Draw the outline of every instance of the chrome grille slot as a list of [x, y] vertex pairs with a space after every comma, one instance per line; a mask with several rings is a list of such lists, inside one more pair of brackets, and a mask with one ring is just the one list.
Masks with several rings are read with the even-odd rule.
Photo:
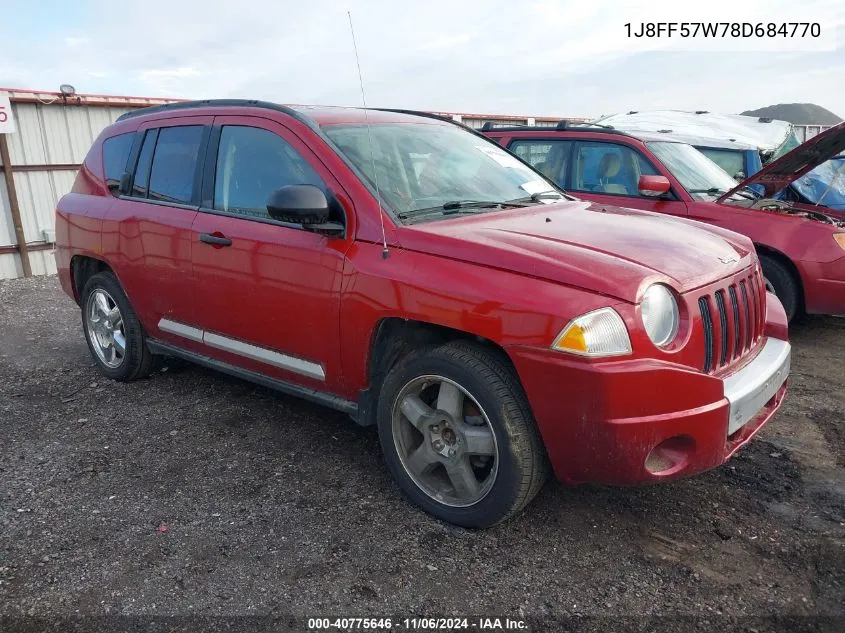
[[752, 317], [753, 314], [750, 302], [745, 280], [740, 280], [740, 289], [743, 300], [745, 319], [745, 347], [748, 348], [752, 345], [752, 332], [754, 329]]
[[713, 324], [708, 301], [706, 297], [701, 297], [698, 302], [701, 315], [704, 333], [705, 353], [704, 372], [709, 373], [712, 369], [713, 347]]
[[744, 341], [743, 342], [742, 330], [740, 326], [740, 314], [736, 289], [736, 285], [732, 285], [728, 288], [733, 319], [734, 340], [734, 347], [733, 356], [738, 358], [742, 350]]
[[721, 330], [719, 357], [719, 367], [726, 365], [729, 342], [728, 340], [729, 334], [727, 326], [727, 316], [723, 290], [718, 290], [715, 294], [716, 303], [719, 316], [720, 332]]

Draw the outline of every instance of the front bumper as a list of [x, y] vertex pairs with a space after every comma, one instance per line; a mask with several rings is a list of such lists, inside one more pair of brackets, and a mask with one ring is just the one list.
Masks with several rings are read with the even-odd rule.
[[616, 485], [632, 485], [668, 480], [701, 472], [723, 464], [769, 420], [781, 404], [787, 387], [791, 350], [788, 341], [768, 335], [752, 359], [728, 376], [717, 377], [666, 362], [646, 359], [589, 364], [555, 352], [524, 348], [510, 350], [530, 401], [557, 478], [567, 483], [587, 482]]
[[830, 262], [800, 262], [800, 267], [804, 293], [804, 300], [806, 311], [812, 314], [822, 314], [845, 315], [845, 256]]

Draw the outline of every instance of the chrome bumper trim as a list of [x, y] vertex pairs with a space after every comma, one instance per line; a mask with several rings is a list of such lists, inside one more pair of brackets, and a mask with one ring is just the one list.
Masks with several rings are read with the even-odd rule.
[[724, 394], [730, 404], [728, 434], [731, 435], [755, 417], [763, 406], [773, 397], [787, 379], [790, 370], [791, 346], [787, 341], [768, 337], [763, 348], [749, 364], [723, 380]]

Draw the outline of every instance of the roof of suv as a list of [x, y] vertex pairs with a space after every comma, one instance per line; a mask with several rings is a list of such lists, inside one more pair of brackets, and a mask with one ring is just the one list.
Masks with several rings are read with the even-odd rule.
[[168, 114], [185, 110], [201, 110], [215, 108], [261, 108], [283, 113], [311, 126], [346, 124], [409, 122], [421, 123], [420, 118], [424, 118], [432, 122], [437, 122], [462, 125], [445, 117], [417, 111], [373, 108], [365, 109], [354, 107], [297, 105], [285, 105], [259, 100], [233, 99], [209, 99], [204, 100], [179, 102], [134, 110], [121, 115], [116, 121], [121, 121], [138, 117], [155, 117], [160, 114]]
[[533, 135], [537, 133], [548, 133], [555, 134], [572, 133], [605, 134], [632, 138], [645, 142], [651, 141], [674, 142], [685, 143], [683, 140], [658, 133], [654, 133], [623, 131], [610, 126], [591, 124], [572, 124], [566, 121], [562, 121], [555, 126], [485, 126], [480, 129], [484, 134], [493, 135], [504, 133], [511, 134], [529, 133]]

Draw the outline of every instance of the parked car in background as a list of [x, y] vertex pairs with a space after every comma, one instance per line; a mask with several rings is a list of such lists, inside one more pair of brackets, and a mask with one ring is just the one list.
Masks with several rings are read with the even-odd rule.
[[[595, 125], [608, 125], [616, 129], [636, 135], [641, 133], [658, 134], [667, 139], [691, 144], [738, 181], [742, 181], [760, 171], [765, 165], [800, 145], [797, 129], [789, 122], [739, 115], [722, 115], [703, 112], [655, 111], [651, 112], [632, 112], [604, 117], [596, 121]], [[811, 205], [813, 210], [837, 213], [845, 211], [843, 203], [843, 174], [840, 170], [844, 160], [830, 159], [769, 197], [796, 203], [796, 206]], [[750, 189], [763, 194], [763, 186], [751, 183]]]
[[746, 443], [779, 408], [785, 393], [790, 359], [786, 315], [776, 297], [767, 293], [752, 242], [733, 232], [571, 198], [530, 167], [479, 134], [435, 117], [388, 111], [280, 106], [256, 101], [224, 100], [172, 104], [128, 113], [103, 131], [86, 157], [72, 190], [57, 205], [57, 264], [62, 287], [80, 306], [85, 337], [100, 372], [119, 381], [148, 375], [155, 355], [173, 355], [344, 411], [363, 424], [376, 423], [388, 468], [407, 497], [437, 517], [464, 526], [488, 526], [513, 515], [531, 500], [543, 484], [549, 463], [561, 481], [630, 484], [665, 481], [718, 466]]
[[669, 140], [661, 133], [629, 133], [597, 126], [575, 126], [563, 124], [553, 127], [519, 127], [486, 129], [485, 133], [534, 166], [560, 186], [578, 196], [601, 203], [627, 206], [705, 222], [749, 235], [758, 250], [768, 288], [779, 296], [790, 319], [802, 310], [810, 313], [845, 314], [845, 221], [814, 207], [772, 199], [773, 195], [820, 164], [845, 150], [845, 123], [828, 129], [765, 167], [762, 171], [739, 183], [689, 144]]
[[687, 111], [660, 110], [644, 112], [631, 111], [626, 114], [607, 115], [598, 119], [594, 123], [634, 134], [645, 133], [666, 135], [667, 139], [687, 143], [695, 147], [737, 180], [741, 180], [756, 173], [766, 164], [789, 152], [801, 143], [793, 125], [788, 122], [762, 117], [712, 113], [705, 111]]

